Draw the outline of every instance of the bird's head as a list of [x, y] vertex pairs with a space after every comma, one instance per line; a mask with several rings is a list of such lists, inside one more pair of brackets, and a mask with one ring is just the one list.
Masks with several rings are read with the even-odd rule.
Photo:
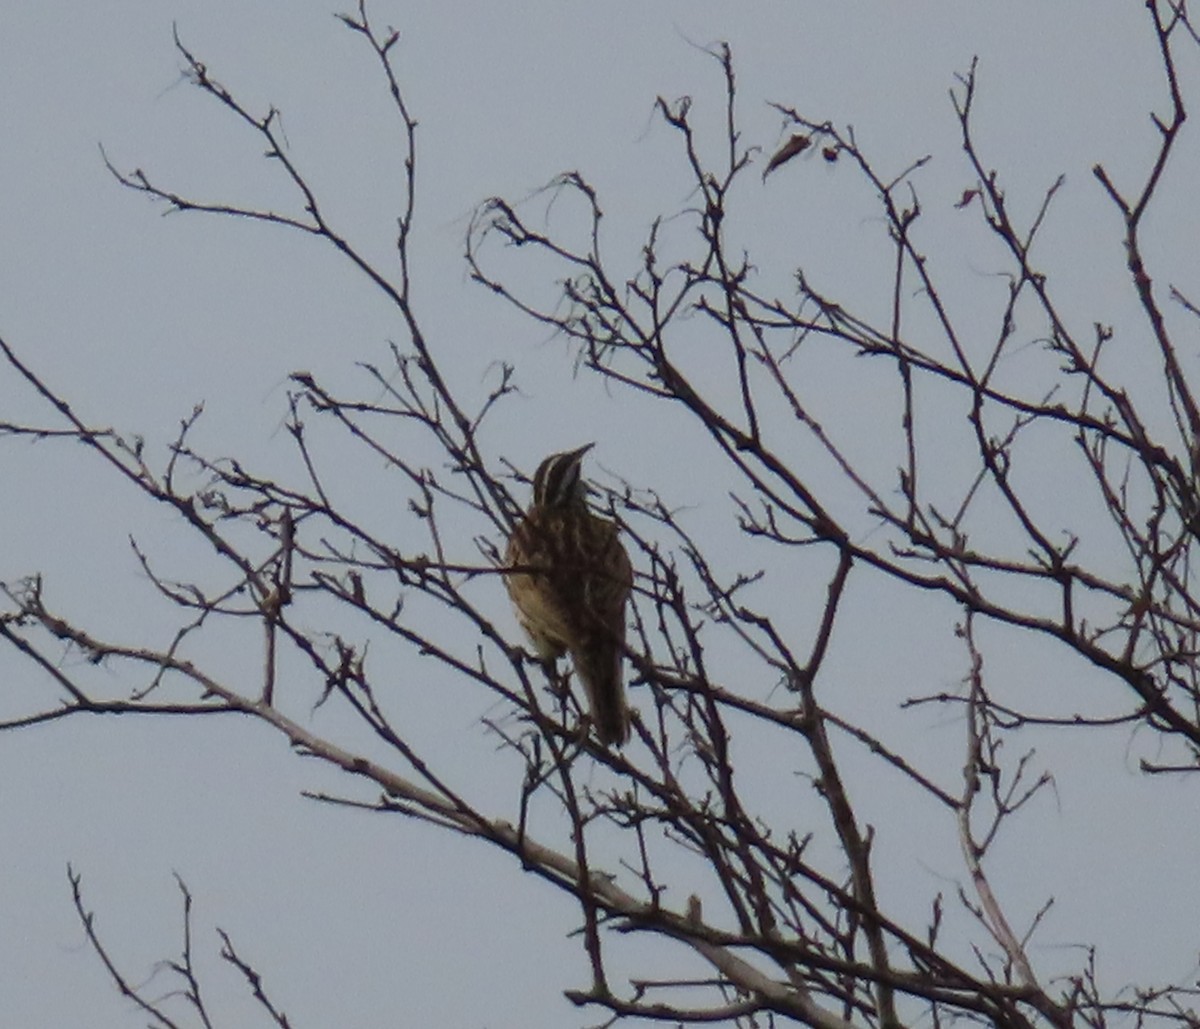
[[581, 475], [581, 465], [583, 457], [594, 444], [590, 443], [574, 450], [552, 454], [543, 460], [536, 471], [533, 481], [533, 499], [535, 504], [541, 506], [568, 506], [574, 503], [583, 503], [588, 489]]

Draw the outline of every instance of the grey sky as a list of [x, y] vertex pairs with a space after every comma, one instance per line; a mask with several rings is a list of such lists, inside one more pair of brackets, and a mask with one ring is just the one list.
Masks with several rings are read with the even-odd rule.
[[[570, 425], [569, 442], [597, 439], [600, 468], [678, 490], [680, 503], [698, 503], [703, 476], [639, 442], [651, 416], [634, 403], [619, 410], [538, 330], [465, 281], [461, 245], [473, 204], [492, 194], [521, 198], [562, 170], [577, 168], [601, 189], [613, 244], [633, 257], [652, 216], [686, 201], [674, 141], [653, 114], [654, 97], [689, 94], [716, 116], [721, 91], [716, 65], [691, 44], [733, 43], [746, 139], [773, 145], [780, 122], [767, 99], [855, 125], [862, 145], [894, 169], [934, 152], [922, 189], [950, 233], [954, 201], [970, 183], [946, 90], [980, 54], [979, 137], [1008, 180], [1014, 207], [1029, 213], [1060, 171], [1068, 183], [1046, 236], [1047, 255], [1079, 262], [1066, 303], [1080, 316], [1120, 321], [1129, 298], [1095, 284], [1122, 281], [1117, 225], [1088, 169], [1100, 159], [1127, 182], [1143, 168], [1149, 111], [1163, 97], [1138, 3], [1114, 0], [1003, 3], [658, 3], [401, 4], [377, 0], [373, 18], [402, 28], [400, 71], [421, 128], [416, 276], [421, 316], [467, 389], [484, 390], [492, 362], [514, 361], [530, 396], [499, 423], [492, 450], [530, 468], [542, 456], [547, 426]], [[286, 465], [285, 377], [301, 367], [350, 388], [356, 361], [385, 361], [387, 339], [400, 337], [387, 309], [330, 251], [278, 229], [197, 216], [170, 216], [111, 181], [98, 152], [193, 196], [291, 204], [253, 138], [182, 80], [171, 24], [216, 77], [256, 107], [280, 106], [289, 143], [328, 198], [329, 216], [386, 262], [402, 180], [378, 77], [366, 51], [333, 19], [328, 2], [132, 1], [100, 5], [56, 1], [0, 9], [0, 333], [87, 418], [164, 443], [198, 400], [207, 405], [199, 436], [208, 449]], [[65, 865], [74, 863], [114, 955], [136, 979], [178, 950], [180, 911], [173, 870], [196, 894], [196, 948], [212, 1002], [233, 1025], [254, 1024], [240, 984], [217, 967], [214, 923], [228, 930], [298, 1026], [546, 1027], [589, 1023], [559, 993], [587, 979], [571, 905], [521, 876], [511, 861], [408, 822], [321, 808], [297, 793], [337, 782], [257, 726], [225, 721], [74, 720], [0, 738], [0, 1024], [107, 1029], [142, 1024], [87, 950], [70, 904]], [[1048, 734], [1034, 742], [1058, 778], [1058, 804], [1042, 799], [997, 877], [1023, 917], [1057, 895], [1044, 946], [1102, 941], [1113, 980], [1184, 977], [1197, 946], [1196, 803], [1190, 785], [1140, 780], [1125, 729], [1083, 743]], [[152, 639], [168, 626], [125, 542], [130, 533], [170, 571], [202, 557], [171, 522], [74, 449], [4, 445], [0, 450], [0, 580], [42, 571], [55, 602], [101, 629]], [[880, 235], [830, 166], [771, 178], [749, 213], [777, 270], [804, 261], [853, 294], [855, 270]], [[948, 615], [934, 625], [882, 591], [861, 601], [864, 631], [875, 632], [876, 602], [895, 616], [886, 631], [924, 644], [884, 663], [869, 651], [843, 657], [850, 707], [888, 720], [904, 696], [952, 687], [963, 671]], [[466, 779], [487, 780], [496, 759], [479, 698], [436, 678], [414, 703], [413, 718], [450, 727]], [[1009, 652], [997, 636], [991, 669], [1025, 690], [1072, 683], [1084, 670], [1036, 652]], [[914, 874], [953, 890], [953, 847], [941, 846], [936, 868], [913, 859], [927, 833], [917, 819], [891, 837], [895, 891]], [[946, 235], [968, 302], [991, 288], [986, 245]], [[1195, 249], [1200, 208], [1178, 202], [1169, 224], [1150, 224], [1163, 259]], [[0, 716], [16, 710], [36, 676], [0, 652]], [[388, 490], [370, 464], [352, 466], [358, 502], [386, 522]], [[2, 416], [53, 421], [5, 371], [0, 376]], [[958, 761], [959, 726], [915, 717], [906, 728]], [[217, 659], [233, 670], [258, 658], [249, 638]], [[861, 782], [866, 816], [889, 805]], [[1172, 169], [1198, 167], [1191, 142]]]

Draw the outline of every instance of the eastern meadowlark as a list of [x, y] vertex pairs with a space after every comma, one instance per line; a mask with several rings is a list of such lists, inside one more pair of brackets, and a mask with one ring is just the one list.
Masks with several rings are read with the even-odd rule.
[[621, 745], [629, 738], [629, 723], [621, 671], [625, 633], [625, 606], [632, 587], [632, 568], [615, 524], [590, 512], [586, 500], [587, 487], [581, 477], [581, 460], [592, 444], [548, 456], [539, 466], [533, 480], [533, 503], [512, 533], [507, 545], [505, 583], [519, 620], [542, 660], [551, 661], [569, 651], [577, 676], [584, 685], [597, 738], [606, 745]]

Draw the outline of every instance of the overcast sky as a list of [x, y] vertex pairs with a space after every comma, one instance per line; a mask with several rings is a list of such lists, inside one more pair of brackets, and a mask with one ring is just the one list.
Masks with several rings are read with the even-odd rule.
[[[746, 139], [776, 144], [780, 125], [768, 99], [855, 126], [859, 142], [889, 168], [933, 152], [925, 188], [946, 210], [969, 184], [946, 91], [980, 55], [979, 135], [1026, 212], [1060, 172], [1068, 182], [1047, 238], [1048, 256], [1079, 262], [1068, 304], [1094, 318], [1120, 318], [1119, 301], [1095, 286], [1122, 266], [1115, 224], [1088, 169], [1102, 159], [1120, 176], [1136, 174], [1152, 136], [1146, 114], [1162, 97], [1142, 4], [1129, 0], [867, 3], [404, 3], [376, 0], [373, 19], [402, 29], [399, 70], [421, 132], [416, 279], [424, 324], [462, 380], [483, 384], [493, 361], [514, 361], [530, 393], [523, 415], [502, 422], [492, 450], [530, 468], [543, 455], [547, 426], [569, 425], [569, 442], [598, 439], [597, 460], [620, 475], [700, 493], [685, 456], [635, 444], [646, 430], [642, 409], [615, 411], [603, 391], [573, 378], [570, 356], [465, 278], [461, 246], [473, 206], [491, 194], [521, 198], [562, 170], [580, 169], [601, 189], [614, 243], [633, 254], [654, 213], [683, 204], [687, 186], [652, 102], [688, 94], [716, 113], [721, 97], [716, 66], [697, 49], [724, 38], [734, 47]], [[329, 252], [295, 234], [218, 219], [171, 215], [113, 182], [99, 153], [196, 197], [273, 203], [282, 195], [253, 138], [183, 80], [171, 25], [217, 78], [258, 109], [279, 106], [289, 143], [327, 195], [329, 214], [372, 255], [386, 261], [402, 179], [384, 97], [369, 55], [320, 0], [128, 0], [98, 5], [49, 0], [0, 8], [0, 334], [88, 419], [163, 443], [198, 401], [207, 406], [202, 438], [212, 452], [279, 453], [288, 373], [301, 368], [341, 385], [356, 382], [355, 361], [381, 361], [398, 330], [380, 299]], [[511, 861], [408, 822], [321, 808], [298, 793], [331, 780], [262, 728], [232, 719], [194, 723], [74, 720], [0, 737], [0, 1020], [4, 1025], [118, 1029], [144, 1021], [109, 985], [71, 910], [66, 863], [76, 866], [114, 954], [137, 980], [179, 948], [176, 871], [196, 894], [197, 950], [213, 977], [208, 997], [232, 1025], [252, 1025], [240, 984], [216, 969], [214, 924], [229, 930], [298, 1026], [554, 1027], [589, 1023], [560, 993], [587, 980], [571, 906], [518, 874]], [[1025, 916], [1084, 870], [1095, 885], [1087, 897], [1065, 896], [1044, 937], [1048, 948], [1099, 938], [1112, 946], [1111, 978], [1183, 977], [1198, 946], [1195, 790], [1137, 778], [1127, 736], [1114, 733], [1050, 759], [1060, 789], [1032, 818], [1028, 851], [1007, 876]], [[80, 452], [5, 442], [0, 449], [0, 580], [43, 571], [53, 600], [102, 629], [153, 628], [161, 618], [126, 543], [129, 533], [168, 562], [177, 542], [169, 515], [151, 510]], [[880, 226], [839, 216], [838, 168], [811, 167], [803, 184], [782, 172], [764, 188], [763, 209], [791, 228], [765, 245], [818, 263], [852, 291], [854, 270]], [[887, 718], [905, 695], [953, 687], [962, 665], [947, 622], [890, 628], [942, 641], [945, 659], [849, 669], [863, 682], [886, 678]], [[1198, 214], [1193, 202], [1150, 224], [1157, 253], [1194, 249]], [[1046, 674], [1083, 674], [1033, 653], [999, 653], [994, 665], [1036, 689]], [[463, 761], [487, 768], [495, 747], [478, 726], [482, 702], [457, 718]], [[0, 653], [0, 716], [20, 710], [36, 677]], [[0, 372], [0, 417], [52, 421], [7, 371]], [[918, 723], [931, 740], [957, 739], [954, 725]], [[987, 275], [986, 259], [963, 255], [963, 277]], [[1094, 793], [1111, 793], [1119, 803], [1099, 810]], [[1136, 860], [1139, 891], [1125, 887]]]

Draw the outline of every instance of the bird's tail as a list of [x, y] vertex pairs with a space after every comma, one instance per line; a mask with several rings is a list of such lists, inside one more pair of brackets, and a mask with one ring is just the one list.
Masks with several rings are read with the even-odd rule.
[[607, 746], [622, 746], [629, 738], [630, 730], [628, 709], [626, 705], [622, 677], [622, 651], [606, 640], [599, 644], [585, 647], [573, 652], [572, 656], [577, 673], [587, 691], [591, 718], [598, 739]]

